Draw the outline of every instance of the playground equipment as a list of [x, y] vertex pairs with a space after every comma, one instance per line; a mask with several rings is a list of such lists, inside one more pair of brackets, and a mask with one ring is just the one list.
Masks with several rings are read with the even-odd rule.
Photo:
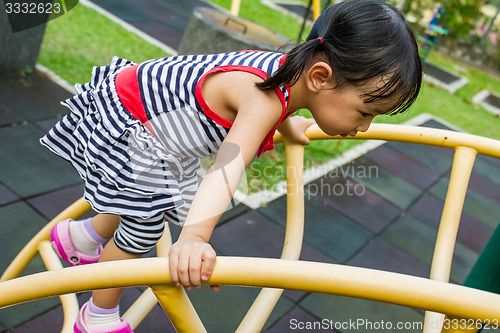
[[[284, 245], [281, 259], [230, 257], [218, 257], [214, 272], [207, 284], [234, 285], [264, 287], [238, 328], [237, 332], [259, 332], [262, 328], [284, 289], [290, 289], [333, 294], [362, 298], [427, 310], [423, 332], [440, 332], [441, 328], [428, 323], [437, 320], [442, 323], [446, 313], [448, 322], [455, 319], [458, 325], [445, 325], [442, 332], [477, 332], [476, 325], [460, 325], [462, 318], [467, 324], [469, 319], [499, 324], [500, 318], [500, 295], [472, 288], [449, 283], [450, 271], [460, 217], [472, 168], [477, 154], [500, 158], [500, 141], [457, 132], [422, 127], [382, 124], [373, 124], [368, 131], [347, 139], [365, 139], [397, 141], [453, 148], [455, 153], [451, 176], [435, 247], [429, 279], [384, 271], [333, 264], [298, 261], [302, 243], [304, 215], [304, 200], [302, 178], [303, 146], [288, 142], [278, 134], [275, 138], [275, 142], [286, 142], [287, 170], [297, 171], [287, 175], [287, 224]], [[179, 332], [205, 332], [203, 325], [182, 287], [175, 287], [172, 283], [168, 269], [167, 253], [171, 240], [168, 233], [157, 244], [158, 258], [127, 260], [64, 268], [48, 242], [50, 229], [61, 220], [71, 217], [75, 219], [91, 207], [80, 199], [57, 216], [36, 235], [17, 256], [0, 279], [0, 308], [47, 297], [60, 295], [64, 311], [63, 333], [70, 332], [79, 309], [75, 292], [105, 288], [146, 285], [150, 286], [123, 316], [135, 328], [158, 301], [162, 306], [171, 321]], [[38, 251], [49, 271], [21, 277], [17, 277]], [[328, 136], [316, 126], [312, 126], [306, 134], [311, 140], [341, 138]]]
[[432, 49], [436, 46], [439, 35], [447, 35], [449, 31], [438, 24], [439, 22], [440, 16], [444, 13], [445, 9], [440, 5], [438, 5], [430, 21], [427, 29], [427, 33], [425, 37], [419, 37], [419, 41], [421, 42], [422, 55], [421, 56], [423, 61], [426, 61]]

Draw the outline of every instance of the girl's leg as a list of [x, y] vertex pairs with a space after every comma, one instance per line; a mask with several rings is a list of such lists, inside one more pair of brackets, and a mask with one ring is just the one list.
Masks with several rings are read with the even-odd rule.
[[[95, 290], [92, 294], [92, 299], [95, 306], [106, 309], [109, 309], [117, 307], [122, 294], [124, 290], [123, 288], [116, 288], [112, 289]], [[138, 258], [142, 257], [142, 254], [134, 254], [128, 253], [120, 249], [113, 240], [107, 244], [102, 253], [100, 257], [99, 262], [103, 262], [119, 260], [132, 259]]]
[[106, 214], [98, 214], [91, 219], [91, 223], [93, 228], [102, 238], [109, 239], [111, 238], [118, 227], [120, 222], [120, 217], [116, 215]]
[[[99, 262], [139, 258], [153, 248], [163, 233], [165, 224], [163, 214], [147, 219], [138, 219], [127, 217], [120, 217], [119, 225], [114, 234], [114, 239], [107, 244], [100, 257]], [[84, 314], [84, 319], [89, 328], [93, 329], [118, 324], [120, 321], [118, 305], [124, 289], [122, 288], [115, 288], [113, 289], [98, 290], [93, 291], [91, 300], [92, 306], [89, 306]], [[101, 224], [100, 220], [95, 220], [97, 229]], [[99, 229], [96, 231], [104, 237], [105, 235], [103, 231]]]
[[68, 225], [70, 234], [71, 241], [76, 250], [87, 255], [98, 255], [98, 248], [107, 240], [112, 237], [119, 224], [119, 216], [107, 214], [99, 214], [90, 219], [78, 221], [70, 221]]

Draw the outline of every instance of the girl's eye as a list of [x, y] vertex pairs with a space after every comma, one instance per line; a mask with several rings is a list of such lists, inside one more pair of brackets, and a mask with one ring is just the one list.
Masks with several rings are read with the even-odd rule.
[[359, 112], [361, 113], [361, 117], [365, 118], [371, 116], [371, 114], [363, 112]]

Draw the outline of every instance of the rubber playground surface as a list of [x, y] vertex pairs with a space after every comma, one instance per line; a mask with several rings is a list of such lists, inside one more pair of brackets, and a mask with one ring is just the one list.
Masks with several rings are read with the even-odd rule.
[[[389, 141], [305, 186], [306, 216], [304, 242], [301, 259], [373, 268], [424, 277], [428, 276], [433, 249], [452, 164], [453, 150]], [[39, 71], [30, 76], [0, 75], [0, 251], [0, 272], [4, 270], [19, 251], [44, 224], [82, 195], [83, 182], [68, 164], [42, 147], [37, 141], [67, 110], [58, 102], [72, 95]], [[389, 322], [423, 322], [423, 311], [383, 303], [343, 297], [286, 290], [268, 321], [265, 332], [311, 331], [298, 329], [308, 324], [325, 320], [340, 323], [361, 320], [372, 323]], [[500, 161], [479, 155], [474, 166], [460, 226], [451, 277], [453, 282], [462, 284], [498, 223], [500, 213]], [[268, 257], [279, 258], [283, 243], [287, 199], [283, 196], [255, 210], [241, 204], [225, 214], [213, 234], [212, 243], [219, 255]], [[138, 0], [105, 1], [105, 9], [175, 49], [179, 44], [191, 10], [199, 1], [161, 1], [144, 3]], [[258, 288], [223, 287], [219, 293], [211, 293], [208, 287], [188, 292], [208, 332], [233, 332], [258, 293]], [[0, 310], [0, 332], [58, 332], [62, 323], [62, 311], [57, 298], [53, 298]], [[135, 332], [175, 332], [160, 307], [156, 306]], [[120, 307], [125, 310], [144, 288], [128, 288]], [[421, 126], [449, 129], [450, 125], [437, 119], [428, 119]], [[41, 270], [43, 265], [39, 257], [29, 267], [29, 273]], [[178, 227], [171, 227], [174, 241], [179, 233]], [[82, 304], [89, 298], [86, 292], [79, 298]], [[355, 332], [372, 331], [361, 328]], [[321, 331], [336, 331], [329, 328]]]

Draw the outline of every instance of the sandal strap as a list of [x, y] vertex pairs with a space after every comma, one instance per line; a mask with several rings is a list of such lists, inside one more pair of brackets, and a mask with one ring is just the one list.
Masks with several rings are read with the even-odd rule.
[[69, 230], [69, 223], [73, 220], [68, 219], [62, 221], [55, 225], [51, 232], [51, 236], [54, 249], [58, 255], [72, 266], [89, 264], [98, 262], [101, 253], [103, 249], [102, 245], [99, 247], [97, 255], [88, 255], [78, 252], [74, 247], [71, 241]]
[[77, 333], [134, 333], [129, 324], [125, 319], [121, 318], [121, 323], [108, 327], [97, 329], [89, 329], [86, 325], [83, 318], [83, 314], [86, 310], [89, 302], [86, 302], [80, 310], [74, 326], [74, 332]]

